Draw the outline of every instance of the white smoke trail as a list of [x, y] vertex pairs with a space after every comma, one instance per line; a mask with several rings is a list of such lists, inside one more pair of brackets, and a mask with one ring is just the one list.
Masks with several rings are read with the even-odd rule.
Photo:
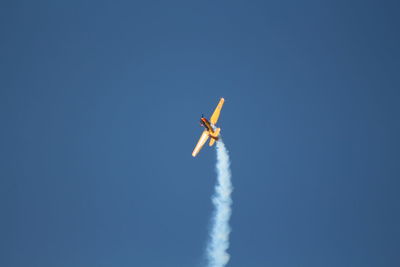
[[212, 199], [215, 209], [214, 216], [212, 220], [212, 227], [210, 235], [210, 239], [207, 247], [208, 265], [210, 267], [223, 267], [228, 263], [230, 256], [227, 252], [229, 245], [229, 238], [230, 230], [229, 221], [231, 214], [231, 203], [232, 205], [231, 193], [233, 189], [231, 181], [230, 161], [228, 152], [221, 138], [217, 143], [217, 161], [216, 165], [217, 177], [217, 182], [214, 195]]

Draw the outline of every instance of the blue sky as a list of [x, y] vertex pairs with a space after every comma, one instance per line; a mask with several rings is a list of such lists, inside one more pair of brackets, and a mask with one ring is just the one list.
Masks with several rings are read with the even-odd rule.
[[394, 1], [67, 1], [3, 1], [0, 5], [0, 125], [0, 265], [10, 267], [96, 267], [120, 266], [157, 267], [202, 266], [212, 210], [211, 197], [215, 180], [215, 150], [207, 147], [193, 160], [191, 152], [202, 130], [198, 122], [202, 113], [209, 117], [220, 96], [227, 99], [219, 121], [225, 143], [231, 154], [234, 187], [230, 267], [355, 266], [399, 266], [400, 217], [399, 210], [400, 122], [398, 4]]

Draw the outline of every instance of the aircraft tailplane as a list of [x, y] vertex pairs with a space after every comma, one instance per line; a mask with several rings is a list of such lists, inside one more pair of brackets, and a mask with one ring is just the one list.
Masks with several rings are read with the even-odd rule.
[[211, 136], [209, 146], [213, 146], [213, 144], [214, 144], [217, 139], [218, 141], [218, 137], [221, 129], [219, 128], [217, 128], [214, 132], [213, 134], [210, 134], [210, 138]]
[[215, 139], [214, 138], [210, 138], [209, 146], [213, 146], [214, 142], [215, 144]]

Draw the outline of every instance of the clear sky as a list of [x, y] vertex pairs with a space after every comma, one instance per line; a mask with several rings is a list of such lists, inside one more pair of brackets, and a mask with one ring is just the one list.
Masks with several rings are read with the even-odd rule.
[[400, 266], [400, 197], [400, 141], [400, 45], [398, 4], [393, 1], [185, 1], [1, 1], [0, 7], [0, 267], [175, 267], [202, 266], [212, 210], [211, 196], [215, 180], [215, 150], [205, 147], [195, 160], [190, 155], [202, 130], [198, 122], [202, 113], [209, 117], [220, 96], [226, 99], [219, 125], [231, 155], [234, 190], [234, 199], [229, 267], [338, 267]]

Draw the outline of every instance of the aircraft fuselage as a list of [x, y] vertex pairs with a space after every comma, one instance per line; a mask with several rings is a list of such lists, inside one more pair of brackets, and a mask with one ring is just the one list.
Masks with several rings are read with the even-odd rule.
[[200, 121], [201, 126], [202, 126], [209, 132], [209, 136], [214, 139], [216, 140], [220, 139], [218, 138], [219, 130], [218, 133], [216, 132], [215, 131], [211, 125], [211, 124], [206, 118], [202, 117]]
[[213, 133], [213, 129], [210, 123], [206, 118], [202, 117], [200, 120], [200, 124], [210, 132]]

